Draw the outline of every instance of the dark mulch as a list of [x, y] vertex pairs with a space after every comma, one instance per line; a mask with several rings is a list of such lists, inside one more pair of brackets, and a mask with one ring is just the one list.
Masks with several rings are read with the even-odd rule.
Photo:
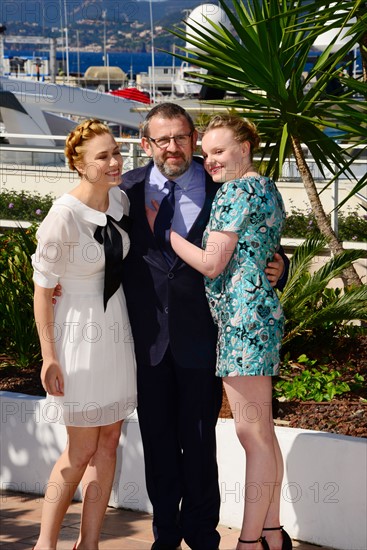
[[[283, 401], [273, 400], [273, 414], [276, 424], [284, 426], [336, 433], [351, 436], [367, 438], [367, 335], [351, 341], [347, 339], [339, 339], [336, 346], [334, 341], [329, 347], [326, 342], [312, 344], [309, 349], [300, 350], [299, 354], [304, 353], [311, 359], [317, 359], [320, 364], [326, 364], [342, 373], [342, 379], [349, 381], [357, 373], [364, 377], [364, 384], [358, 391], [345, 393], [337, 396], [331, 401], [318, 403], [313, 401], [303, 402], [299, 400]], [[225, 418], [231, 418], [231, 411], [225, 393], [224, 394], [221, 416]], [[328, 355], [328, 363], [323, 358]], [[298, 365], [300, 370], [303, 365]]]
[[45, 395], [40, 379], [40, 365], [36, 365], [32, 367], [16, 367], [12, 359], [5, 355], [0, 355], [0, 390], [5, 391], [11, 391], [30, 395], [43, 396]]
[[[274, 400], [273, 405], [274, 418], [279, 425], [322, 431], [367, 438], [367, 335], [351, 342], [345, 341], [340, 343], [338, 347], [334, 347], [331, 353], [322, 346], [322, 353], [314, 348], [304, 351], [309, 358], [321, 359], [328, 352], [330, 367], [341, 371], [346, 380], [350, 379], [351, 374], [358, 373], [365, 377], [365, 385], [355, 393], [351, 392], [336, 397], [330, 402], [302, 402], [297, 400], [280, 402]], [[33, 395], [45, 395], [39, 377], [40, 365], [24, 368], [17, 368], [12, 360], [7, 356], [0, 354], [0, 390], [11, 391]], [[225, 418], [231, 418], [231, 412], [225, 393], [220, 417]]]
[[[359, 437], [367, 438], [367, 401], [361, 400], [353, 401], [346, 397], [338, 400], [334, 399], [330, 402], [325, 402], [319, 403], [310, 401], [304, 402], [298, 400], [282, 402], [273, 401], [273, 412], [276, 425], [320, 431], [324, 431], [334, 433]], [[230, 408], [224, 392], [223, 406], [220, 416], [224, 418], [231, 418], [231, 413]]]
[[365, 438], [367, 437], [367, 403], [361, 401], [337, 400], [335, 399], [328, 403], [303, 402], [294, 402], [280, 403], [277, 417], [288, 421], [290, 427], [294, 427], [320, 431], [324, 431]]

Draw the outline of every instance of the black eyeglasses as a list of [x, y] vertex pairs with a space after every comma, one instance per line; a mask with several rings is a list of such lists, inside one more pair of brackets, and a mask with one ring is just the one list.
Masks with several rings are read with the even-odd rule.
[[177, 146], [184, 146], [188, 145], [193, 134], [193, 132], [192, 132], [188, 134], [179, 135], [170, 137], [166, 136], [165, 136], [161, 138], [154, 139], [156, 138], [147, 137], [148, 140], [152, 142], [158, 147], [162, 149], [168, 148], [168, 147], [173, 139]]

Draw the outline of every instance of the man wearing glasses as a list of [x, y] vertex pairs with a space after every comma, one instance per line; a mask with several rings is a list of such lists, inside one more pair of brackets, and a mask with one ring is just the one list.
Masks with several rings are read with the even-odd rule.
[[[130, 251], [124, 262], [124, 275], [123, 282], [136, 350], [138, 385], [138, 415], [144, 450], [147, 491], [153, 506], [153, 528], [155, 540], [151, 550], [177, 550], [183, 538], [192, 550], [215, 550], [219, 548], [220, 536], [216, 529], [219, 519], [220, 499], [216, 458], [215, 427], [221, 406], [222, 394], [221, 379], [214, 376], [217, 332], [211, 317], [205, 295], [203, 277], [174, 254], [169, 243], [170, 227], [197, 245], [201, 245], [202, 235], [209, 218], [212, 201], [218, 188], [204, 170], [201, 159], [193, 157], [198, 135], [191, 118], [181, 106], [170, 103], [163, 103], [156, 106], [149, 112], [143, 125], [141, 145], [152, 161], [146, 166], [124, 173], [122, 187], [129, 195], [132, 226], [130, 234]], [[270, 281], [275, 284], [284, 268], [284, 261], [278, 257], [268, 267]], [[159, 211], [153, 228], [148, 224], [149, 209], [160, 204]]]

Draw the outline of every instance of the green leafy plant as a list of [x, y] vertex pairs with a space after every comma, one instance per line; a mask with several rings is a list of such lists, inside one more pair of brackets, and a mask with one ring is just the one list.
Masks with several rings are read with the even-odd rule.
[[325, 246], [325, 240], [320, 237], [307, 239], [296, 249], [290, 261], [289, 275], [286, 286], [280, 296], [286, 319], [283, 345], [300, 336], [306, 339], [312, 337], [317, 333], [322, 332], [330, 338], [341, 334], [349, 325], [350, 321], [367, 321], [367, 286], [338, 289], [332, 289], [327, 286], [331, 280], [340, 276], [344, 268], [360, 258], [367, 257], [367, 250], [345, 250], [329, 259], [318, 271], [310, 274], [310, 268], [313, 261], [323, 250]]
[[[285, 225], [282, 236], [288, 238], [304, 238], [314, 236], [320, 236], [321, 234], [312, 211], [304, 211], [293, 206], [285, 221]], [[367, 216], [358, 214], [357, 212], [349, 210], [348, 212], [339, 211], [338, 216], [338, 234], [341, 241], [348, 241], [367, 242]]]
[[0, 310], [1, 344], [4, 351], [16, 360], [18, 366], [25, 367], [40, 360], [40, 351], [38, 337], [33, 315], [33, 290], [31, 257], [36, 247], [35, 237], [36, 225], [26, 230], [20, 228], [5, 235], [0, 235], [1, 252], [0, 259]]
[[37, 221], [41, 221], [46, 215], [55, 199], [51, 194], [41, 195], [37, 193], [31, 193], [24, 191], [6, 190], [2, 190], [0, 194], [0, 219], [8, 220]]
[[[190, 31], [186, 33], [178, 28], [172, 32], [196, 48], [194, 55], [188, 48], [185, 55], [176, 54], [177, 57], [207, 70], [207, 75], [200, 74], [201, 81], [207, 86], [232, 92], [236, 95], [223, 101], [213, 100], [212, 104], [235, 108], [245, 116], [255, 121], [265, 143], [262, 154], [269, 158], [267, 169], [276, 179], [287, 156], [293, 154], [317, 223], [334, 254], [342, 253], [343, 247], [333, 230], [321, 202], [304, 150], [305, 145], [322, 174], [326, 177], [326, 168], [332, 175], [329, 184], [342, 173], [355, 182], [352, 168], [354, 156], [340, 146], [335, 137], [367, 144], [366, 107], [356, 94], [367, 94], [367, 84], [348, 77], [340, 77], [341, 69], [348, 68], [346, 58], [356, 42], [360, 42], [365, 32], [367, 16], [364, 0], [341, 0], [336, 11], [334, 4], [324, 0], [305, 3], [301, 0], [253, 0], [249, 2], [220, 0], [220, 4], [231, 22], [232, 30], [208, 19], [204, 24], [188, 25]], [[305, 77], [303, 70], [316, 40], [326, 29], [336, 31], [334, 37]], [[344, 269], [343, 277], [346, 285], [361, 286], [361, 281], [352, 264]], [[337, 96], [328, 91], [328, 84], [334, 79], [341, 79], [343, 88], [342, 94]], [[354, 186], [353, 193], [365, 186], [366, 174]], [[337, 132], [333, 139], [321, 129], [326, 127]], [[345, 31], [345, 41], [336, 49], [335, 43]]]
[[288, 400], [297, 399], [304, 401], [314, 401], [318, 402], [327, 401], [331, 401], [334, 397], [351, 391], [355, 391], [363, 386], [364, 381], [364, 377], [358, 374], [346, 381], [342, 373], [325, 365], [316, 365], [317, 361], [308, 359], [306, 355], [302, 354], [298, 359], [296, 363], [288, 360], [282, 370], [282, 375], [276, 383], [274, 387], [274, 397], [278, 398], [284, 398]]

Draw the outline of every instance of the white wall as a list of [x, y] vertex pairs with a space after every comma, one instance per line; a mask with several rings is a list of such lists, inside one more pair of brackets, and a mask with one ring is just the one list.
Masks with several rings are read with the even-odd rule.
[[[0, 391], [1, 415], [0, 419], [1, 433], [1, 452], [0, 485], [3, 490], [8, 490], [43, 494], [53, 465], [66, 445], [66, 432], [65, 427], [57, 423], [46, 423], [47, 411], [43, 408], [45, 399], [16, 393]], [[147, 495], [144, 478], [143, 451], [137, 417], [133, 415], [124, 422], [117, 455], [116, 478], [114, 483], [110, 502], [111, 506], [144, 511], [150, 511], [150, 503]], [[80, 501], [81, 495], [80, 489], [75, 497]]]
[[[367, 462], [367, 443], [365, 439], [306, 430], [277, 427], [276, 431], [284, 459], [285, 471], [283, 482], [281, 504], [281, 521], [292, 538], [343, 550], [365, 550], [367, 546], [366, 518], [367, 514], [366, 498], [367, 480], [366, 470]], [[218, 447], [218, 461], [220, 468], [220, 478], [222, 505], [221, 510], [221, 524], [240, 528], [244, 501], [243, 497], [245, 462], [244, 453], [234, 434], [234, 420], [219, 419], [217, 427]], [[256, 498], [258, 488], [253, 487], [253, 498]]]
[[[282, 521], [290, 535], [294, 538], [342, 550], [363, 550], [367, 549], [366, 518], [366, 492], [367, 440], [312, 431], [287, 428], [276, 428], [286, 466], [282, 495], [281, 509]], [[1, 418], [1, 454], [0, 489], [43, 494], [52, 466], [66, 443], [65, 427], [44, 422], [43, 399], [9, 392], [0, 392]], [[118, 453], [117, 470], [110, 502], [111, 506], [151, 512], [144, 479], [143, 454], [137, 419], [134, 415], [124, 423]], [[219, 472], [222, 502], [221, 511], [221, 524], [240, 528], [242, 518], [245, 457], [235, 435], [233, 420], [219, 419], [217, 427]], [[254, 487], [254, 499], [258, 489]]]
[[[0, 190], [7, 190], [26, 191], [30, 193], [40, 193], [41, 195], [51, 193], [57, 197], [73, 188], [78, 182], [77, 174], [64, 166], [55, 167], [54, 160], [50, 160], [48, 165], [34, 167], [31, 163], [31, 153], [20, 153], [13, 153], [14, 159], [11, 164], [0, 163]], [[305, 211], [311, 207], [303, 184], [297, 176], [292, 179], [278, 180], [277, 185], [282, 195], [288, 213], [295, 207]], [[334, 207], [334, 194], [331, 186], [320, 195], [320, 197], [326, 212], [329, 213]], [[352, 190], [353, 185], [344, 180], [339, 180], [339, 196], [337, 202], [341, 202]], [[348, 211], [354, 211], [359, 207], [360, 201], [353, 196], [341, 210]], [[132, 158], [124, 156], [124, 172], [132, 168]], [[317, 188], [320, 193], [326, 181], [317, 182]], [[367, 188], [365, 188], [363, 195], [367, 195]]]

